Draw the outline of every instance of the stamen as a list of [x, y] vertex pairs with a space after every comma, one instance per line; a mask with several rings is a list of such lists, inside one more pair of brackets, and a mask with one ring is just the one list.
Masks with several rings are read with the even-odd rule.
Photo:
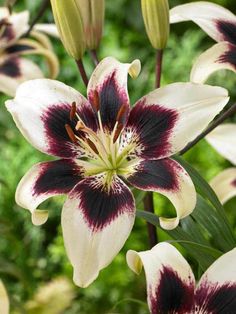
[[116, 120], [117, 122], [122, 123], [122, 119], [123, 119], [125, 114], [126, 114], [127, 109], [127, 105], [126, 104], [122, 104], [122, 105], [119, 110], [117, 115]]
[[82, 121], [78, 121], [75, 128], [77, 130], [83, 130], [87, 129], [83, 122]]
[[94, 90], [93, 101], [91, 104], [94, 109], [94, 110], [98, 112], [100, 108], [100, 102], [99, 95], [97, 91], [98, 90]]
[[99, 153], [94, 143], [88, 138], [86, 139], [87, 143], [92, 150], [97, 154], [99, 154]]
[[65, 124], [65, 128], [69, 137], [73, 143], [76, 143], [77, 141], [76, 136], [73, 131], [70, 125], [69, 124]]
[[72, 106], [70, 113], [70, 119], [71, 121], [75, 118], [76, 114], [76, 102], [74, 102], [73, 101]]
[[123, 128], [123, 125], [120, 123], [119, 123], [116, 128], [113, 138], [113, 142], [114, 144], [117, 140]]

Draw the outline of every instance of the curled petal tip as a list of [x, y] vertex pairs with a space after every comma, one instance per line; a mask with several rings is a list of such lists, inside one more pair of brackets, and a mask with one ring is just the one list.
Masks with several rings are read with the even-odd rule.
[[34, 210], [32, 213], [32, 222], [35, 226], [39, 226], [45, 223], [46, 223], [46, 222], [48, 218], [48, 211], [46, 210]]
[[139, 76], [141, 69], [141, 63], [139, 59], [134, 60], [131, 64], [131, 65], [129, 69], [129, 75], [134, 79], [135, 79]]
[[129, 267], [132, 271], [138, 275], [141, 273], [143, 265], [141, 259], [137, 253], [137, 252], [133, 250], [129, 250], [126, 255], [126, 260]]
[[160, 226], [164, 229], [168, 230], [172, 230], [176, 228], [177, 227], [179, 223], [179, 219], [178, 217], [174, 218], [169, 218], [159, 217]]

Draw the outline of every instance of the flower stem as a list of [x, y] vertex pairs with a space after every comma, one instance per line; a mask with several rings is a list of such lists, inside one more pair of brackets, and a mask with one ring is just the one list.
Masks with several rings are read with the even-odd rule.
[[86, 87], [87, 87], [88, 83], [88, 78], [86, 73], [85, 70], [82, 59], [78, 60], [77, 59], [76, 63], [78, 67], [80, 73], [83, 81]]
[[232, 106], [216, 119], [211, 123], [207, 129], [206, 129], [198, 136], [191, 142], [187, 144], [185, 148], [181, 150], [179, 154], [182, 155], [186, 153], [188, 151], [194, 146], [202, 139], [212, 131], [229, 117], [236, 113], [236, 104], [235, 102]]
[[162, 68], [163, 54], [163, 50], [157, 50], [156, 57], [156, 83], [155, 87], [158, 88], [160, 87], [161, 78]]
[[95, 66], [97, 66], [99, 62], [98, 55], [97, 56], [97, 51], [94, 49], [90, 51], [90, 54]]
[[[156, 71], [155, 69], [156, 76], [156, 80], [155, 87], [158, 88], [160, 87], [161, 77], [162, 71], [163, 51], [164, 50], [157, 50], [156, 59]], [[157, 244], [158, 242], [158, 238], [157, 234], [156, 227], [149, 223], [147, 223], [148, 232], [149, 238], [149, 243], [151, 248]], [[154, 207], [153, 196], [153, 192], [147, 192], [147, 193], [144, 199], [144, 209], [149, 212], [154, 213]]]
[[50, 3], [50, 0], [43, 0], [37, 14], [32, 21], [30, 25], [28, 30], [27, 31], [24, 36], [26, 37], [29, 36], [30, 32], [31, 32], [35, 25], [40, 19], [44, 14]]

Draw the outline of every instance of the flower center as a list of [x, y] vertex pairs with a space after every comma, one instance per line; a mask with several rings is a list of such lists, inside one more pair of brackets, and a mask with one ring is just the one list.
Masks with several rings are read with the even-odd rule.
[[120, 108], [116, 118], [116, 122], [112, 131], [104, 129], [102, 122], [100, 111], [98, 105], [94, 106], [97, 110], [98, 125], [99, 125], [97, 132], [93, 131], [91, 128], [87, 127], [77, 112], [75, 102], [73, 102], [70, 114], [70, 120], [78, 119], [74, 131], [69, 124], [65, 125], [66, 130], [69, 137], [72, 142], [79, 145], [84, 150], [84, 157], [77, 161], [82, 165], [85, 170], [85, 176], [89, 176], [105, 172], [107, 173], [107, 180], [111, 180], [114, 174], [121, 175], [125, 175], [128, 171], [129, 167], [131, 167], [133, 162], [128, 157], [129, 153], [133, 147], [129, 145], [120, 149], [120, 136], [124, 126], [121, 122], [126, 109], [124, 105]]

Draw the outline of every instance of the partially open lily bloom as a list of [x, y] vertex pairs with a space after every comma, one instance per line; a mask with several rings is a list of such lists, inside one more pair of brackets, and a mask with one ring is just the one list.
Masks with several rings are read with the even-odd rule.
[[127, 262], [129, 266], [135, 273], [139, 274], [144, 266], [147, 284], [147, 292], [149, 309], [151, 314], [172, 314], [198, 314], [202, 313], [207, 314], [219, 313], [224, 314], [231, 314], [235, 313], [236, 305], [236, 270], [235, 266], [236, 258], [236, 249], [231, 250], [216, 260], [207, 270], [196, 285], [194, 275], [189, 264], [174, 246], [168, 243], [159, 243], [149, 251], [139, 252], [131, 250], [127, 252]]
[[196, 193], [190, 177], [178, 163], [169, 157], [182, 149], [187, 143], [195, 138], [222, 109], [228, 101], [228, 93], [224, 88], [188, 83], [175, 83], [153, 91], [136, 102], [135, 106], [131, 109], [127, 89], [127, 73], [136, 78], [140, 70], [140, 63], [137, 59], [130, 64], [124, 64], [111, 57], [107, 57], [97, 66], [90, 79], [87, 92], [88, 100], [75, 90], [59, 82], [45, 79], [33, 80], [22, 84], [17, 91], [15, 99], [5, 102], [18, 127], [29, 142], [44, 153], [62, 158], [55, 161], [37, 164], [25, 175], [19, 184], [16, 193], [16, 202], [21, 206], [30, 210], [34, 224], [43, 224], [47, 219], [48, 213], [37, 209], [38, 205], [51, 196], [61, 194], [68, 194], [62, 213], [62, 224], [64, 240], [67, 252], [74, 269], [74, 280], [76, 284], [83, 287], [87, 286], [97, 277], [100, 270], [108, 265], [123, 246], [133, 227], [135, 216], [134, 198], [127, 184], [142, 190], [159, 192], [169, 198], [176, 210], [176, 218], [160, 217], [161, 227], [169, 229], [176, 228], [180, 219], [192, 213], [196, 203]]
[[219, 42], [202, 54], [200, 56], [195, 62], [191, 72], [191, 82], [201, 83], [205, 82], [210, 75], [217, 70], [228, 69], [236, 72], [236, 17], [233, 13], [221, 6], [210, 2], [200, 1], [177, 6], [170, 10], [170, 22], [174, 23], [191, 20], [199, 26], [212, 38]]
[[10, 14], [8, 9], [3, 7], [4, 8], [0, 8], [0, 91], [10, 96], [14, 96], [16, 90], [20, 83], [24, 82], [24, 81], [36, 78], [42, 78], [44, 75], [38, 66], [32, 61], [22, 57], [22, 55], [33, 54], [38, 54], [45, 57], [49, 67], [50, 77], [55, 78], [58, 73], [58, 62], [57, 58], [51, 49], [51, 46], [49, 40], [42, 32], [53, 34], [55, 36], [55, 25], [47, 24], [36, 26], [35, 30], [31, 32], [33, 37], [38, 40], [21, 38], [28, 29], [29, 12], [25, 11], [20, 13]]
[[7, 292], [4, 285], [2, 281], [0, 279], [0, 304], [1, 314], [9, 314], [9, 299], [7, 293]]
[[[235, 166], [236, 166], [236, 125], [232, 123], [227, 123], [219, 126], [208, 135], [206, 139], [217, 152], [232, 163]], [[210, 184], [216, 193], [218, 197], [222, 204], [226, 203], [227, 201], [236, 196], [236, 167], [235, 167], [231, 167], [221, 172], [215, 177], [211, 180]]]

